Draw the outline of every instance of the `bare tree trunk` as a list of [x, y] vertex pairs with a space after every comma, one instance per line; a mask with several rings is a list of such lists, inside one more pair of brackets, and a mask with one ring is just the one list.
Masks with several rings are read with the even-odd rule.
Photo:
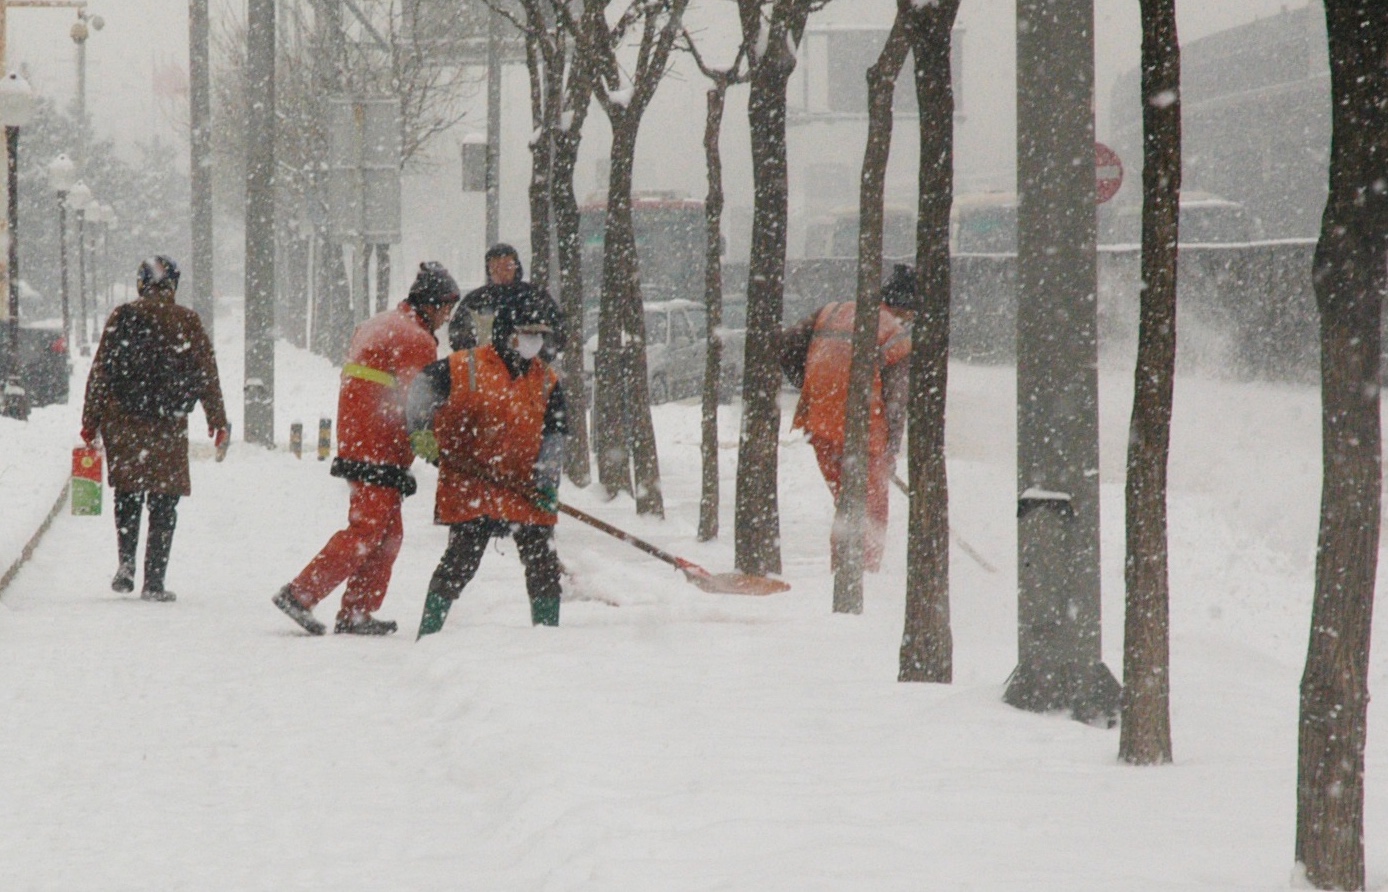
[[580, 133], [563, 130], [556, 135], [553, 171], [553, 206], [559, 275], [559, 300], [567, 323], [563, 367], [564, 379], [572, 384], [565, 389], [569, 432], [565, 460], [565, 473], [576, 486], [585, 487], [591, 482], [590, 448], [587, 421], [587, 396], [584, 386], [583, 282], [579, 233], [579, 213], [573, 183]]
[[846, 411], [842, 481], [836, 505], [835, 526], [842, 532], [836, 564], [833, 598], [833, 612], [861, 613], [863, 604], [862, 583], [868, 473], [868, 433], [874, 377], [878, 374], [877, 343], [880, 301], [878, 295], [881, 283], [885, 177], [892, 137], [895, 82], [909, 49], [903, 12], [899, 9], [879, 58], [866, 72], [868, 96], [868, 132], [860, 182], [860, 204], [856, 301]]
[[[786, 87], [796, 61], [785, 44], [790, 34], [798, 41], [809, 7], [781, 2], [774, 9], [782, 17], [767, 24], [766, 57], [752, 60], [748, 112], [754, 180], [752, 240], [747, 289], [747, 330], [744, 362], [743, 415], [735, 493], [735, 566], [743, 572], [760, 576], [781, 572], [779, 505], [777, 488], [780, 409], [777, 401], [781, 378], [777, 349], [783, 311], [787, 232]], [[761, 7], [752, 0], [740, 0], [745, 44], [756, 40], [762, 26]]]
[[1363, 807], [1370, 633], [1381, 524], [1381, 456], [1380, 383], [1382, 295], [1388, 283], [1388, 197], [1380, 185], [1388, 179], [1384, 143], [1388, 125], [1388, 9], [1379, 0], [1325, 0], [1331, 71], [1332, 129], [1329, 193], [1314, 261], [1314, 284], [1320, 313], [1322, 397], [1323, 481], [1310, 642], [1300, 692], [1296, 857], [1317, 889], [1363, 889], [1365, 883]]
[[1171, 762], [1168, 545], [1167, 485], [1176, 349], [1178, 211], [1181, 182], [1180, 58], [1174, 0], [1141, 0], [1142, 35], [1141, 90], [1144, 126], [1143, 195], [1140, 320], [1127, 460], [1124, 671], [1119, 756], [1129, 763], [1143, 765]]
[[913, 324], [907, 455], [911, 495], [908, 525], [906, 616], [900, 653], [898, 681], [952, 682], [952, 636], [950, 627], [948, 482], [945, 455], [945, 419], [949, 346], [951, 281], [948, 237], [953, 188], [953, 90], [950, 61], [952, 31], [960, 0], [942, 0], [937, 6], [913, 4], [905, 0], [898, 9], [910, 8], [910, 32], [919, 115], [919, 190], [916, 246], [918, 310]]
[[553, 131], [557, 116], [558, 86], [551, 61], [544, 55], [538, 35], [527, 34], [525, 42], [533, 131], [536, 135], [531, 147], [532, 164], [528, 195], [530, 208], [531, 282], [538, 287], [548, 289], [550, 276], [552, 213], [551, 173], [553, 161]]
[[[604, 236], [603, 290], [601, 299], [599, 347], [595, 362], [595, 404], [599, 416], [598, 447], [599, 480], [611, 495], [623, 490], [634, 492], [638, 513], [664, 515], [646, 375], [645, 336], [631, 199], [635, 146], [640, 117], [629, 110], [611, 116], [613, 135]], [[635, 486], [633, 490], [628, 459], [635, 470]]]
[[722, 321], [721, 217], [724, 203], [719, 140], [729, 78], [725, 75], [716, 79], [713, 87], [707, 91], [707, 107], [704, 138], [708, 186], [705, 204], [706, 236], [705, 261], [706, 361], [701, 408], [701, 490], [698, 541], [708, 541], [718, 537], [719, 527], [718, 405], [721, 380], [722, 338], [719, 331]]

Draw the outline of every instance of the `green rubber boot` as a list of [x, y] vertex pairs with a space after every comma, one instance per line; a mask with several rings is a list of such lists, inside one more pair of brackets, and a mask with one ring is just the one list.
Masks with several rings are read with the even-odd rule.
[[559, 626], [560, 598], [556, 597], [541, 597], [532, 599], [530, 603], [532, 616], [532, 625]]
[[416, 641], [427, 635], [441, 631], [453, 601], [431, 590], [427, 596]]

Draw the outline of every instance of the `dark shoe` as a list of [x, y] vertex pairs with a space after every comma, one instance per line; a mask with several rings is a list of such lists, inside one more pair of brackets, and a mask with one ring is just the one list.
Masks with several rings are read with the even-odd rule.
[[368, 614], [352, 614], [347, 616], [339, 616], [335, 623], [334, 630], [335, 634], [349, 634], [371, 636], [382, 636], [396, 632], [398, 627], [396, 622], [378, 620]]
[[134, 576], [135, 570], [133, 564], [121, 564], [118, 569], [111, 582], [111, 590], [118, 593], [129, 593], [133, 591], [134, 585]]
[[326, 630], [325, 626], [313, 617], [311, 608], [305, 607], [294, 596], [289, 586], [284, 586], [272, 599], [272, 603], [293, 620], [310, 635], [319, 636], [323, 635]]
[[145, 589], [140, 596], [142, 600], [156, 602], [172, 602], [176, 600], [176, 596], [174, 592], [163, 589], [153, 590]]

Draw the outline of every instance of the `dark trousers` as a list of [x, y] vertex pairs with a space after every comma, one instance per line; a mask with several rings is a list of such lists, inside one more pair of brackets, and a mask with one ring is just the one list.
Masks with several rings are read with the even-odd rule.
[[[477, 571], [486, 548], [497, 528], [497, 521], [483, 520], [450, 525], [447, 548], [431, 579], [429, 593], [441, 596], [450, 601], [455, 600]], [[554, 547], [552, 526], [522, 524], [514, 526], [512, 533], [524, 568], [528, 598], [533, 602], [540, 598], [559, 599], [562, 592], [560, 580], [561, 566]]]
[[119, 563], [124, 567], [134, 568], [139, 538], [140, 522], [144, 504], [147, 499], [149, 506], [149, 520], [145, 554], [143, 590], [149, 592], [164, 591], [164, 579], [177, 520], [176, 506], [181, 496], [174, 494], [117, 491], [114, 495], [115, 517], [118, 540]]

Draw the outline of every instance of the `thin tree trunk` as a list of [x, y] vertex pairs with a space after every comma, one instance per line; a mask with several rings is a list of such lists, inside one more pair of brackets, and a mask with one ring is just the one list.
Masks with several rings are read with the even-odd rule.
[[530, 209], [531, 282], [539, 288], [548, 288], [551, 252], [552, 210], [551, 174], [553, 154], [553, 127], [555, 123], [555, 86], [550, 64], [539, 45], [541, 39], [533, 34], [526, 37], [526, 57], [529, 80], [532, 122], [535, 141], [531, 144], [532, 164], [528, 193]]
[[939, 4], [920, 6], [904, 0], [898, 8], [910, 8], [911, 41], [919, 116], [919, 190], [916, 246], [918, 310], [913, 324], [907, 455], [910, 485], [905, 622], [899, 656], [899, 681], [952, 682], [952, 636], [950, 627], [948, 482], [945, 455], [945, 420], [949, 345], [951, 284], [948, 237], [953, 188], [953, 87], [950, 61], [952, 32], [960, 0], [940, 0]]
[[[646, 373], [645, 336], [633, 219], [631, 209], [632, 176], [639, 114], [630, 109], [612, 117], [613, 137], [604, 236], [603, 284], [598, 355], [595, 360], [596, 402], [604, 430], [599, 433], [599, 478], [610, 494], [623, 490], [634, 492], [638, 513], [664, 515]], [[635, 471], [634, 490], [630, 472]]]
[[1143, 191], [1140, 321], [1127, 459], [1124, 670], [1119, 756], [1129, 763], [1143, 765], [1171, 762], [1168, 544], [1167, 485], [1176, 349], [1178, 211], [1181, 182], [1180, 58], [1174, 0], [1141, 0], [1142, 34], [1141, 90], [1144, 126]]
[[571, 384], [565, 388], [569, 433], [565, 459], [566, 473], [575, 486], [586, 487], [591, 481], [590, 447], [587, 420], [587, 396], [584, 386], [583, 282], [579, 230], [579, 212], [573, 184], [580, 134], [564, 130], [556, 135], [553, 174], [553, 206], [559, 275], [559, 299], [567, 323], [563, 367], [564, 379]]
[[1388, 125], [1388, 10], [1379, 0], [1325, 0], [1331, 72], [1332, 128], [1329, 193], [1314, 261], [1314, 283], [1320, 315], [1322, 396], [1323, 480], [1310, 640], [1301, 682], [1295, 855], [1311, 884], [1317, 889], [1363, 889], [1365, 884], [1363, 808], [1370, 634], [1381, 523], [1381, 455], [1380, 386], [1382, 294], [1388, 283], [1388, 198], [1381, 186], [1388, 178], [1383, 142]]
[[710, 541], [718, 536], [720, 506], [718, 452], [718, 407], [721, 378], [722, 339], [719, 331], [722, 323], [721, 217], [724, 203], [719, 138], [729, 80], [727, 74], [715, 79], [714, 86], [707, 91], [707, 107], [704, 140], [708, 186], [705, 208], [706, 234], [705, 265], [706, 360], [701, 409], [701, 491], [699, 523], [697, 537], [699, 541]]
[[877, 348], [881, 282], [885, 176], [890, 154], [895, 83], [909, 49], [903, 11], [899, 10], [877, 61], [867, 70], [868, 132], [860, 182], [860, 202], [856, 301], [846, 410], [842, 481], [836, 506], [835, 526], [840, 532], [833, 595], [833, 612], [862, 613], [863, 604], [862, 582], [868, 472], [868, 434], [874, 376], [878, 375]]
[[786, 87], [795, 59], [781, 57], [774, 32], [767, 44], [769, 56], [753, 67], [748, 108], [754, 181], [752, 240], [747, 289], [747, 330], [744, 362], [743, 415], [735, 493], [735, 565], [740, 571], [760, 576], [781, 572], [780, 531], [777, 484], [780, 411], [777, 400], [781, 376], [777, 350], [783, 307], [787, 234]]

